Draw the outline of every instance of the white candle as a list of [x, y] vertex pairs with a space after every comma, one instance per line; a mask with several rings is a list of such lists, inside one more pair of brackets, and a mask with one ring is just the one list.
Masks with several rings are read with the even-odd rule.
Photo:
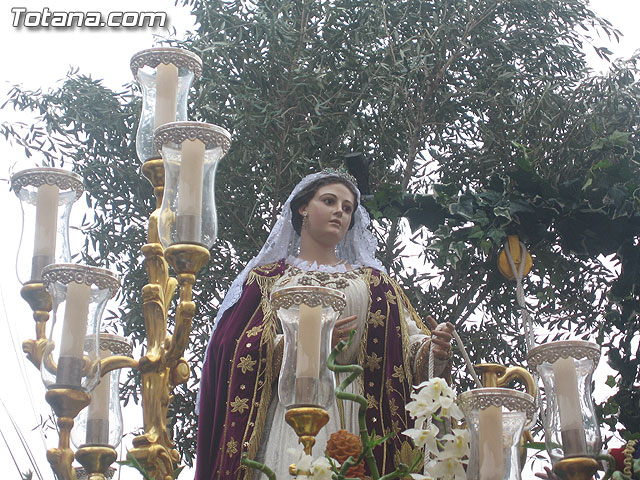
[[184, 140], [181, 149], [181, 160], [178, 190], [178, 200], [176, 224], [178, 242], [201, 242], [203, 180], [205, 145], [201, 140]]
[[155, 107], [154, 128], [176, 120], [178, 80], [178, 68], [172, 64], [166, 64], [160, 63], [157, 68], [156, 73], [156, 100]]
[[204, 166], [205, 144], [201, 141], [197, 139], [195, 140], [186, 140], [182, 143], [181, 152], [182, 161], [181, 159], [180, 174], [178, 192], [178, 215], [189, 215], [200, 216], [202, 203], [202, 187]]
[[503, 480], [504, 476], [503, 439], [502, 407], [489, 406], [479, 412], [479, 480]]
[[[109, 415], [110, 387], [111, 373], [108, 373], [101, 377], [99, 383], [91, 393], [91, 401], [88, 411], [86, 441], [89, 444], [107, 444], [109, 440]], [[100, 349], [100, 356], [101, 359], [111, 356], [112, 352]]]
[[60, 351], [60, 356], [66, 356], [82, 358], [84, 343], [85, 339], [90, 298], [90, 286], [83, 283], [70, 282], [67, 286], [65, 311], [61, 342]]
[[300, 316], [298, 334], [297, 357], [296, 377], [319, 378], [320, 362], [321, 330], [322, 328], [322, 307], [319, 305], [315, 307], [310, 307], [305, 304], [300, 304]]
[[581, 410], [580, 406], [578, 385], [574, 359], [570, 357], [568, 358], [560, 358], [553, 365], [555, 394], [558, 404], [564, 455], [566, 456], [586, 454], [586, 438]]
[[36, 203], [36, 220], [34, 240], [34, 245], [31, 276], [32, 280], [39, 280], [41, 277], [41, 271], [43, 267], [54, 262], [55, 253], [59, 194], [59, 188], [55, 185], [42, 184], [38, 189]]
[[71, 282], [67, 285], [65, 314], [62, 329], [57, 369], [56, 382], [61, 385], [76, 386], [81, 385], [82, 377], [83, 352], [90, 297], [90, 289], [88, 285]]

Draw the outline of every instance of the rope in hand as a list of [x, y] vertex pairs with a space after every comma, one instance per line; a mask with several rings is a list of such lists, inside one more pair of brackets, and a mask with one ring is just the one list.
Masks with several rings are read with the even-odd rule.
[[[464, 344], [461, 338], [457, 332], [454, 327], [452, 334], [461, 353], [468, 371], [476, 384], [477, 388], [482, 388], [482, 384], [479, 378], [476, 373], [472, 362], [471, 361]], [[430, 345], [428, 365], [428, 378], [430, 379], [434, 378], [434, 344], [432, 341]]]

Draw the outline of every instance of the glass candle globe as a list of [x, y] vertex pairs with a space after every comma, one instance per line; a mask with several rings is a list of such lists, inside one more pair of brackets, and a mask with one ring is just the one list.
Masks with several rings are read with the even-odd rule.
[[[91, 391], [99, 381], [99, 343], [98, 334], [102, 315], [108, 299], [115, 295], [119, 287], [119, 280], [110, 272], [101, 268], [70, 264], [52, 264], [43, 269], [42, 282], [52, 298], [53, 310], [53, 318], [47, 338], [47, 343], [44, 349], [41, 367], [41, 374], [43, 382], [47, 388], [70, 388]], [[85, 336], [93, 336], [93, 342], [85, 342]]]
[[494, 387], [471, 390], [459, 395], [458, 402], [465, 416], [466, 422], [471, 434], [471, 450], [467, 474], [467, 478], [482, 480], [520, 480], [520, 443], [524, 426], [535, 417], [536, 409], [533, 397], [525, 393], [511, 389]]
[[11, 177], [11, 187], [20, 200], [22, 211], [22, 231], [16, 264], [16, 271], [19, 281], [23, 284], [40, 282], [43, 267], [53, 263], [65, 263], [70, 261], [69, 234], [69, 216], [73, 204], [82, 194], [84, 190], [81, 177], [74, 173], [59, 169], [42, 167], [20, 171]]
[[558, 341], [532, 348], [528, 355], [527, 360], [531, 369], [538, 372], [544, 384], [546, 403], [544, 422], [546, 448], [553, 463], [568, 457], [594, 456], [600, 453], [601, 440], [599, 427], [592, 398], [591, 382], [593, 373], [599, 361], [601, 348], [595, 343], [584, 341]]
[[278, 385], [278, 393], [281, 403], [287, 408], [310, 406], [328, 408], [334, 400], [335, 381], [333, 373], [327, 368], [326, 363], [331, 351], [331, 336], [336, 321], [346, 306], [345, 296], [342, 292], [324, 287], [306, 286], [284, 287], [272, 293], [271, 301], [283, 327], [284, 339], [284, 350]]
[[187, 119], [187, 109], [188, 91], [194, 80], [200, 76], [202, 71], [202, 61], [196, 54], [179, 48], [162, 47], [144, 50], [135, 54], [132, 58], [130, 64], [132, 72], [142, 91], [143, 106], [136, 137], [136, 150], [138, 158], [143, 162], [151, 158], [159, 157], [158, 152], [153, 150], [153, 135], [154, 129], [169, 122], [178, 121], [183, 121]]
[[[98, 384], [91, 393], [91, 402], [88, 408], [82, 410], [76, 418], [71, 435], [71, 440], [77, 448], [96, 445], [110, 446], [115, 449], [121, 442], [123, 431], [123, 425], [119, 394], [119, 385], [120, 369], [116, 369], [102, 376]], [[132, 357], [132, 345], [125, 337], [104, 333], [99, 333], [99, 358], [103, 359], [115, 355]], [[85, 341], [85, 351], [94, 352], [93, 344], [94, 336], [88, 336]]]
[[156, 130], [154, 142], [163, 159], [165, 174], [165, 185], [160, 214], [159, 229], [160, 240], [164, 247], [178, 243], [195, 243], [211, 248], [217, 235], [217, 219], [215, 203], [215, 174], [217, 166], [229, 149], [231, 135], [224, 129], [214, 125], [196, 122], [175, 122], [164, 125]]

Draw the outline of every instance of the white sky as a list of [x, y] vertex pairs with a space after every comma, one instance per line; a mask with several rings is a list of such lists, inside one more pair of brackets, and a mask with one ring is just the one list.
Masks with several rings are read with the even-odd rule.
[[[12, 27], [13, 17], [12, 6], [24, 6], [30, 11], [39, 11], [48, 6], [51, 11], [101, 11], [105, 13], [116, 11], [163, 11], [168, 13], [170, 28], [176, 28], [179, 37], [193, 25], [188, 9], [175, 6], [173, 0], [112, 0], [108, 2], [92, 0], [59, 0], [52, 2], [37, 0], [24, 0], [20, 3], [4, 2], [0, 10], [0, 44], [4, 46], [0, 71], [0, 104], [4, 102], [4, 96], [10, 85], [21, 84], [26, 88], [47, 90], [59, 84], [71, 67], [79, 67], [82, 73], [104, 80], [105, 86], [115, 89], [131, 80], [129, 58], [136, 52], [154, 45], [154, 34], [167, 35], [166, 31], [155, 31], [151, 29], [33, 29]], [[47, 415], [48, 407], [44, 400], [44, 390], [38, 372], [24, 357], [20, 346], [23, 340], [35, 336], [29, 307], [19, 296], [20, 286], [15, 277], [14, 267], [19, 238], [20, 219], [19, 204], [14, 194], [9, 192], [7, 180], [10, 166], [15, 171], [33, 166], [33, 161], [25, 158], [22, 149], [0, 141], [0, 202], [3, 206], [3, 224], [10, 230], [3, 240], [4, 254], [0, 256], [0, 303], [0, 346], [3, 371], [0, 398], [24, 434], [46, 480], [53, 478], [45, 457], [45, 442], [49, 448], [57, 443], [57, 433], [49, 432], [46, 443], [36, 428], [39, 415]], [[611, 21], [625, 35], [619, 44], [609, 44], [604, 38], [601, 45], [608, 45], [617, 57], [627, 57], [640, 47], [640, 34], [637, 27], [637, 20], [640, 16], [640, 0], [592, 0], [592, 6], [598, 13]], [[0, 403], [0, 430], [7, 439], [22, 471], [31, 468], [4, 409]], [[19, 478], [8, 450], [0, 436], [0, 464], [8, 478]], [[141, 426], [140, 412], [134, 409], [127, 409], [125, 430]], [[12, 114], [9, 110], [1, 110], [0, 121], [30, 121], [29, 117]], [[124, 469], [120, 478], [141, 478], [131, 470]], [[607, 68], [594, 55], [590, 54], [595, 68]], [[181, 478], [191, 478], [192, 472], [183, 472]]]

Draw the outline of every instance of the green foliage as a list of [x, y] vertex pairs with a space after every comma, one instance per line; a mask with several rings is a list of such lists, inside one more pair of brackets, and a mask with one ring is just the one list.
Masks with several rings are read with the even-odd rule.
[[[232, 279], [264, 242], [287, 195], [303, 174], [340, 163], [342, 155], [361, 150], [372, 160], [371, 184], [376, 193], [370, 203], [385, 265], [405, 286], [419, 312], [456, 324], [474, 360], [523, 363], [524, 341], [512, 285], [504, 282], [494, 265], [506, 234], [517, 233], [534, 256], [534, 270], [524, 284], [534, 318], [551, 331], [597, 339], [611, 350], [610, 363], [619, 373], [616, 400], [622, 422], [630, 431], [640, 431], [638, 362], [631, 340], [638, 329], [639, 235], [638, 58], [614, 65], [605, 77], [588, 72], [581, 48], [599, 33], [617, 38], [618, 32], [590, 11], [586, 0], [411, 0], [384, 2], [353, 0], [265, 0], [260, 2], [183, 0], [198, 20], [198, 30], [188, 38], [167, 42], [197, 52], [204, 60], [203, 75], [190, 94], [189, 118], [221, 125], [233, 133], [233, 146], [217, 172], [219, 239], [211, 252], [212, 260], [195, 282], [194, 299], [198, 307], [187, 357], [193, 373], [189, 383], [176, 389], [170, 412], [176, 443], [187, 465], [192, 463], [196, 436], [194, 406], [201, 363], [217, 308]], [[25, 149], [27, 157], [38, 151], [50, 165], [68, 163], [85, 179], [91, 212], [80, 227], [87, 235], [82, 260], [114, 269], [124, 279], [118, 307], [106, 321], [113, 328], [120, 323], [137, 346], [145, 339], [140, 290], [146, 279], [139, 250], [145, 240], [146, 221], [154, 206], [151, 186], [142, 178], [133, 143], [140, 109], [139, 92], [129, 84], [116, 93], [74, 70], [57, 90], [29, 92], [16, 87], [9, 93], [8, 106], [40, 114], [38, 125], [0, 124], [0, 133]], [[407, 243], [418, 244], [429, 270], [407, 268]], [[138, 401], [139, 378], [129, 375], [122, 390], [125, 401]], [[610, 419], [618, 418], [613, 402], [602, 411]], [[604, 255], [617, 263], [613, 270]], [[413, 231], [409, 242], [400, 237]]]

